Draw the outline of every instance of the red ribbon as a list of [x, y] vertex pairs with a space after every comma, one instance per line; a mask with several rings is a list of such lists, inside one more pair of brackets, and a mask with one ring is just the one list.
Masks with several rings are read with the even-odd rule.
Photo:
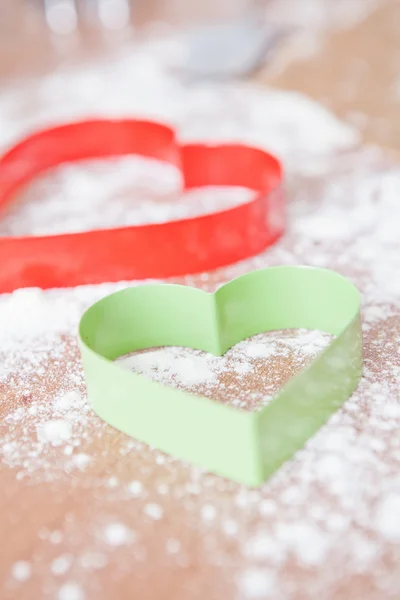
[[38, 175], [58, 165], [92, 159], [101, 159], [134, 154], [161, 160], [179, 167], [182, 172], [185, 190], [206, 186], [242, 186], [258, 191], [251, 201], [231, 208], [202, 216], [157, 224], [124, 227], [58, 235], [13, 237], [0, 237], [0, 292], [9, 292], [20, 287], [65, 287], [112, 281], [152, 278], [163, 278], [211, 270], [249, 257], [260, 252], [279, 238], [284, 228], [284, 203], [281, 185], [283, 168], [277, 159], [263, 150], [238, 144], [222, 144], [214, 145], [198, 144], [178, 145], [174, 130], [160, 123], [127, 119], [123, 120], [96, 120], [67, 124], [33, 134], [9, 150], [0, 160], [0, 210], [6, 207], [20, 189]]

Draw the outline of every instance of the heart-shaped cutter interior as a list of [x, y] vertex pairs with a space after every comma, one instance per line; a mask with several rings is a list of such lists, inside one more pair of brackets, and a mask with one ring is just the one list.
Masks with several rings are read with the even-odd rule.
[[[359, 292], [350, 281], [334, 271], [310, 267], [282, 266], [251, 272], [222, 286], [213, 295], [192, 287], [163, 284], [143, 285], [119, 291], [102, 299], [87, 310], [83, 316], [79, 328], [80, 344], [89, 399], [95, 412], [112, 426], [163, 451], [223, 476], [251, 486], [259, 485], [312, 436], [338, 407], [352, 394], [362, 376], [362, 345]], [[318, 355], [306, 369], [289, 381], [267, 406], [256, 412], [246, 412], [167, 386], [121, 367], [115, 359], [136, 350], [160, 346], [180, 346], [203, 350], [219, 356], [241, 340], [262, 332], [289, 328], [321, 329], [335, 336], [327, 348]]]
[[62, 164], [130, 155], [138, 155], [166, 162], [180, 169], [185, 190], [207, 186], [242, 186], [256, 191], [249, 202], [207, 214], [163, 223], [122, 227], [56, 235], [13, 237], [0, 237], [0, 292], [10, 292], [19, 287], [68, 287], [112, 281], [171, 277], [211, 270], [257, 254], [276, 241], [283, 233], [285, 220], [281, 164], [276, 158], [261, 149], [240, 144], [179, 144], [174, 130], [165, 124], [132, 119], [112, 120], [99, 119], [66, 124], [37, 132], [18, 143], [0, 158], [0, 210], [6, 208], [18, 192], [35, 177]]

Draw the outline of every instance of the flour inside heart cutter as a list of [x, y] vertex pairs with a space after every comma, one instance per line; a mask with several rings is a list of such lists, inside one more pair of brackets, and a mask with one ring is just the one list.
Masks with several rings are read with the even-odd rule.
[[275, 157], [260, 149], [238, 144], [196, 144], [180, 145], [172, 128], [157, 122], [125, 119], [121, 120], [96, 120], [71, 123], [38, 132], [19, 142], [0, 158], [0, 210], [5, 209], [23, 187], [39, 175], [59, 165], [93, 159], [105, 159], [134, 154], [167, 162], [181, 169], [185, 190], [207, 186], [237, 186], [249, 188], [256, 192], [250, 201], [235, 207], [196, 217], [157, 224], [124, 227], [58, 235], [34, 237], [0, 237], [0, 293], [31, 286], [46, 288], [71, 286], [132, 279], [163, 278], [207, 271], [247, 258], [262, 251], [277, 240], [284, 231], [285, 218], [281, 164]]
[[[318, 268], [288, 266], [269, 268], [244, 275], [224, 285], [213, 295], [192, 287], [158, 284], [128, 288], [106, 297], [95, 304], [83, 315], [79, 328], [80, 344], [89, 400], [96, 413], [112, 426], [163, 451], [225, 477], [252, 486], [258, 486], [311, 437], [356, 389], [362, 373], [362, 346], [359, 293], [351, 282], [335, 272]], [[335, 336], [328, 347], [312, 361], [308, 367], [288, 382], [269, 404], [257, 412], [246, 412], [156, 382], [142, 375], [125, 370], [114, 359], [134, 351], [160, 346], [181, 346], [202, 350], [221, 356], [230, 348], [244, 339], [262, 332], [290, 328], [319, 329]]]

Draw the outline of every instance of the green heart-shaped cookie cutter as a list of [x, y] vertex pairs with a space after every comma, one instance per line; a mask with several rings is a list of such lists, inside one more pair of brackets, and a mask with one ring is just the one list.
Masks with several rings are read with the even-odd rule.
[[[213, 294], [191, 287], [165, 284], [143, 285], [119, 291], [99, 301], [86, 311], [80, 323], [80, 344], [89, 399], [95, 412], [112, 426], [167, 453], [201, 466], [210, 471], [248, 485], [258, 486], [311, 437], [355, 390], [362, 375], [362, 345], [359, 292], [350, 281], [333, 271], [309, 267], [283, 266], [251, 272], [224, 285]], [[209, 399], [171, 388], [121, 367], [114, 359], [136, 350], [160, 346], [181, 346], [202, 350], [220, 356], [241, 340], [262, 332], [289, 328], [318, 329], [334, 335], [333, 341], [303, 371], [288, 382], [269, 404], [257, 412], [247, 412], [220, 404]]]

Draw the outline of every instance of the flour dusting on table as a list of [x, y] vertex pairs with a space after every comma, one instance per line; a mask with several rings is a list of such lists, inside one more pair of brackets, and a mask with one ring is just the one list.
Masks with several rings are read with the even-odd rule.
[[120, 358], [117, 362], [123, 367], [170, 386], [187, 390], [234, 407], [249, 410], [257, 410], [266, 405], [279, 390], [291, 377], [309, 364], [329, 343], [331, 336], [323, 332], [302, 330], [301, 329], [258, 334], [236, 345], [225, 353], [224, 357], [217, 357], [205, 352], [188, 348], [170, 347], [138, 352]]
[[[0, 142], [4, 147], [21, 134], [41, 125], [89, 114], [128, 114], [165, 117], [175, 124], [182, 139], [232, 139], [255, 143], [277, 152], [286, 162], [290, 227], [279, 244], [258, 256], [220, 271], [173, 280], [212, 291], [232, 277], [256, 268], [279, 264], [309, 264], [337, 269], [356, 283], [363, 295], [365, 372], [358, 390], [300, 452], [259, 489], [248, 489], [186, 465], [112, 429], [94, 415], [87, 402], [76, 339], [76, 328], [82, 311], [94, 301], [126, 285], [122, 283], [43, 292], [31, 289], [0, 296], [0, 451], [3, 488], [11, 517], [4, 522], [4, 539], [12, 540], [19, 530], [34, 532], [37, 542], [13, 558], [3, 582], [2, 597], [78, 599], [121, 597], [160, 598], [169, 594], [176, 600], [278, 598], [287, 600], [397, 597], [400, 584], [398, 567], [400, 480], [400, 446], [397, 434], [400, 422], [400, 301], [398, 240], [400, 169], [375, 149], [358, 148], [358, 135], [303, 96], [246, 86], [194, 86], [185, 90], [160, 67], [153, 53], [124, 54], [100, 69], [96, 64], [73, 73], [56, 73], [39, 84], [6, 92], [0, 99]], [[324, 334], [304, 331], [262, 335], [240, 344], [221, 359], [188, 350], [160, 349], [128, 357], [128, 366], [157, 379], [204, 393], [239, 407], [258, 409], [279, 386], [270, 367], [276, 362], [278, 376], [285, 367], [299, 368], [328, 343]], [[55, 217], [53, 223], [29, 217], [32, 227], [48, 231], [63, 229], [65, 190], [48, 191], [41, 201]], [[81, 167], [72, 175], [85, 181], [85, 198], [94, 212], [107, 201], [98, 202], [97, 167]], [[152, 180], [150, 187], [140, 183], [150, 208], [143, 206], [144, 218], [153, 213], [152, 198], [161, 192], [154, 183], [159, 165], [145, 165], [142, 178]], [[96, 224], [74, 207], [68, 228], [84, 228]], [[112, 171], [104, 173], [110, 200], [122, 184]], [[18, 231], [17, 215], [34, 209], [20, 204], [8, 225]], [[235, 393], [247, 381], [252, 392]], [[128, 165], [125, 183], [132, 185]], [[215, 200], [204, 200], [208, 211]], [[227, 377], [225, 393], [220, 382]], [[171, 203], [163, 218], [173, 210]]]

